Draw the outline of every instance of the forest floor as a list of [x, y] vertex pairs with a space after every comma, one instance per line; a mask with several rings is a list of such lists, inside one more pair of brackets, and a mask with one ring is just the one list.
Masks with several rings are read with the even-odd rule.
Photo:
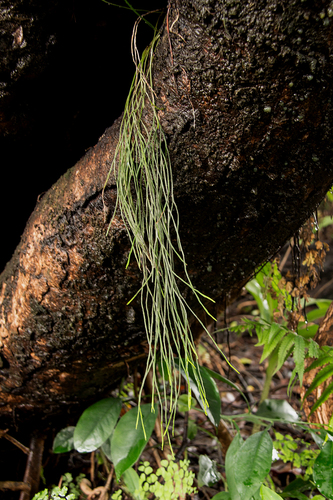
[[[213, 337], [239, 374], [224, 361], [211, 340], [203, 334], [198, 347], [200, 364], [218, 373], [238, 385], [250, 404], [251, 412], [256, 413], [264, 384], [267, 362], [260, 363], [262, 347], [256, 347], [257, 337], [246, 332], [240, 335], [225, 329], [225, 318], [228, 325], [238, 323], [245, 317], [253, 318], [258, 312], [256, 303], [252, 296], [244, 289], [241, 296], [227, 308], [227, 316], [215, 325], [215, 330], [222, 330]], [[224, 490], [224, 474], [225, 452], [237, 430], [228, 419], [224, 420], [225, 426], [217, 433], [214, 426], [200, 408], [197, 406], [186, 412], [178, 411], [176, 415], [172, 445], [177, 459], [188, 459], [190, 463], [189, 468], [195, 475], [194, 485], [199, 490], [191, 497], [195, 500], [204, 499], [209, 500], [220, 491]], [[92, 489], [104, 485], [110, 471], [97, 452], [81, 454], [76, 451], [60, 454], [53, 454], [52, 447], [54, 437], [60, 429], [51, 428], [45, 438], [41, 473], [40, 490], [61, 484], [64, 473], [69, 473], [75, 478], [82, 474], [91, 481]], [[0, 481], [23, 481], [27, 457], [17, 445], [7, 439], [0, 439]], [[289, 396], [287, 390], [294, 363], [290, 357], [273, 378], [269, 398], [288, 401], [292, 408], [302, 416], [302, 412], [299, 386], [295, 386]], [[221, 400], [221, 414], [226, 417], [234, 417], [248, 412], [248, 404], [242, 394], [222, 382], [216, 381]], [[272, 464], [271, 473], [272, 485], [279, 490], [305, 472], [304, 468], [297, 466], [291, 461], [287, 462], [277, 459]], [[160, 462], [167, 456], [167, 446], [162, 452], [160, 444], [160, 437], [154, 432], [135, 467], [142, 461], [148, 461], [154, 470], [160, 466]], [[221, 475], [221, 479], [214, 484], [198, 487], [199, 459], [203, 454], [216, 463], [216, 469]], [[327, 256], [322, 280], [312, 294], [317, 297], [333, 299], [333, 250]], [[296, 426], [283, 423], [275, 423], [274, 430], [269, 431], [274, 441], [274, 431], [291, 436], [291, 440], [303, 440], [307, 442], [313, 442], [310, 434]], [[18, 491], [3, 489], [0, 493], [1, 500], [28, 500], [28, 497]], [[251, 435], [253, 424], [245, 419], [236, 421], [244, 439]], [[133, 396], [133, 374], [123, 383], [129, 397]], [[20, 433], [18, 438], [26, 448], [30, 446], [31, 436]], [[332, 237], [331, 228], [321, 234], [321, 239], [329, 243]], [[120, 487], [113, 478], [107, 498], [111, 498], [112, 493]], [[75, 498], [86, 499], [86, 495], [78, 492]], [[123, 499], [131, 498], [123, 494]], [[96, 492], [96, 499], [101, 498]]]
[[[214, 347], [212, 341], [203, 335], [199, 347], [200, 363], [210, 369], [229, 379], [239, 386], [249, 401], [252, 412], [256, 412], [263, 387], [267, 363], [260, 364], [262, 348], [255, 347], [257, 339], [245, 333], [240, 336], [232, 332], [224, 331], [217, 336], [218, 344], [239, 372], [239, 375], [224, 361]], [[217, 437], [215, 428], [199, 407], [195, 407], [188, 412], [178, 412], [176, 416], [172, 445], [178, 459], [187, 458], [190, 462], [190, 468], [198, 478], [200, 455], [206, 455], [217, 464], [217, 469], [223, 476], [225, 455], [221, 452], [228, 444], [229, 437], [235, 435], [235, 429], [227, 421], [224, 436], [227, 442], [223, 443], [223, 436]], [[106, 481], [107, 473], [96, 452], [83, 454], [73, 451], [59, 455], [52, 454], [52, 442], [58, 429], [52, 429], [46, 438], [42, 466], [42, 478], [39, 489], [61, 484], [62, 476], [69, 472], [74, 478], [83, 473], [91, 482], [93, 487], [102, 486]], [[294, 387], [289, 398], [287, 391], [289, 380], [294, 364], [290, 358], [273, 378], [270, 394], [270, 398], [288, 401], [296, 411], [302, 413], [298, 386]], [[1, 480], [22, 481], [26, 459], [21, 451], [16, 448], [14, 444], [0, 439], [1, 456], [9, 467], [1, 467]], [[224, 383], [217, 381], [222, 404], [222, 415], [231, 417], [248, 412], [247, 403], [240, 393]], [[277, 460], [272, 465], [271, 476], [276, 487], [283, 487], [304, 471], [294, 467], [293, 463]], [[245, 293], [228, 308], [229, 320], [236, 321], [256, 311], [256, 304], [250, 295]], [[147, 460], [155, 471], [166, 454], [160, 450], [159, 439], [154, 432], [138, 463]], [[275, 424], [274, 429], [282, 434], [289, 434], [294, 438], [309, 440], [310, 436], [297, 427], [281, 423]], [[223, 479], [213, 485], [200, 487], [194, 499], [210, 499], [223, 488]], [[237, 420], [243, 439], [251, 435], [253, 424], [244, 420]], [[20, 496], [18, 492], [7, 491], [1, 493], [2, 500], [19, 500]], [[193, 438], [185, 442], [184, 436], [190, 424]], [[130, 396], [133, 376], [124, 383]], [[23, 437], [24, 445], [29, 446], [30, 436]], [[119, 488], [114, 480], [111, 492]], [[223, 324], [217, 324], [217, 329], [223, 328]], [[177, 453], [181, 447], [181, 454]], [[88, 498], [82, 494], [81, 498]], [[124, 495], [124, 499], [131, 498]]]

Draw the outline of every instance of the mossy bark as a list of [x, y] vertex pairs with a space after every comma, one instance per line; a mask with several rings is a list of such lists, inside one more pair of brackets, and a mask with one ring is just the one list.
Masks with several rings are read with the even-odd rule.
[[[174, 176], [174, 192], [180, 216], [180, 232], [191, 278], [198, 289], [216, 300], [212, 313], [216, 314], [226, 295], [234, 296], [260, 264], [271, 257], [314, 211], [333, 181], [332, 110], [332, 21], [330, 1], [258, 0], [251, 2], [200, 0], [171, 0], [154, 61], [154, 85], [159, 104], [159, 116], [168, 140]], [[11, 418], [14, 410], [17, 424], [33, 416], [45, 418], [79, 402], [99, 397], [125, 374], [129, 365], [145, 356], [145, 336], [139, 301], [126, 305], [140, 287], [140, 274], [134, 261], [126, 271], [125, 266], [130, 248], [123, 222], [118, 218], [113, 222], [111, 236], [105, 236], [116, 199], [115, 180], [111, 177], [103, 199], [102, 192], [105, 178], [110, 167], [118, 137], [119, 120], [104, 135], [93, 149], [49, 190], [39, 202], [28, 223], [20, 244], [1, 277], [0, 335], [2, 367], [0, 371], [0, 416]], [[184, 295], [192, 307], [199, 312], [188, 290], [184, 289]], [[200, 330], [194, 325], [195, 336]]]

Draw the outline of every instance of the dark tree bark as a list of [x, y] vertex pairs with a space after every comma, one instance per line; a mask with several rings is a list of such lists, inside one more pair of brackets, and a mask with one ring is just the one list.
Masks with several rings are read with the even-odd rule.
[[[253, 2], [186, 0], [171, 0], [154, 63], [154, 86], [158, 98], [160, 119], [168, 140], [174, 176], [175, 196], [180, 215], [181, 235], [191, 277], [197, 289], [217, 300], [216, 310], [222, 305], [226, 294], [235, 295], [260, 264], [271, 257], [314, 211], [333, 181], [332, 151], [332, 14], [329, 1], [257, 0]], [[126, 305], [140, 287], [140, 275], [134, 262], [125, 270], [129, 246], [123, 222], [118, 218], [113, 222], [111, 238], [106, 232], [116, 199], [115, 180], [111, 177], [105, 193], [105, 211], [101, 192], [118, 141], [119, 119], [102, 137], [96, 146], [43, 196], [29, 220], [20, 244], [2, 275], [0, 326], [2, 367], [0, 372], [2, 416], [10, 418], [14, 410], [17, 423], [35, 415], [46, 417], [89, 398], [98, 398], [127, 371], [127, 366], [145, 357], [145, 336], [139, 301]], [[183, 290], [189, 304], [199, 312], [188, 290]], [[195, 336], [200, 331], [194, 326]]]

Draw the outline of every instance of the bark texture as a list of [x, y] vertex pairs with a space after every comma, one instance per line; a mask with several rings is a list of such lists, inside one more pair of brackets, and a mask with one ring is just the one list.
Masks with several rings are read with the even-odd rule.
[[[251, 276], [258, 265], [272, 256], [311, 214], [333, 182], [332, 109], [332, 83], [333, 72], [331, 7], [329, 1], [258, 0], [251, 2], [204, 0], [171, 0], [154, 63], [154, 84], [159, 103], [160, 120], [167, 135], [174, 174], [174, 189], [181, 220], [181, 237], [187, 257], [189, 272], [196, 288], [222, 304], [226, 294], [234, 295]], [[110, 238], [105, 234], [116, 199], [115, 183], [111, 176], [103, 201], [102, 189], [118, 141], [119, 119], [80, 162], [65, 174], [39, 202], [28, 223], [20, 244], [1, 277], [0, 329], [2, 368], [0, 372], [0, 415], [10, 418], [14, 409], [17, 423], [34, 415], [45, 417], [88, 398], [96, 398], [123, 376], [131, 362], [144, 358], [145, 338], [139, 301], [126, 305], [140, 286], [140, 275], [134, 262], [125, 270], [129, 245], [121, 219], [114, 220]], [[199, 312], [187, 289], [183, 290], [189, 305]]]
[[[333, 394], [330, 395], [326, 402], [319, 407], [311, 416], [309, 416], [312, 406], [320, 397], [326, 388], [332, 381], [332, 377], [330, 377], [310, 394], [304, 402], [304, 411], [309, 421], [314, 423], [318, 423], [324, 425], [328, 425], [333, 413]], [[328, 309], [323, 321], [320, 326], [314, 339], [320, 346], [333, 346], [333, 302]], [[312, 370], [304, 374], [304, 382], [301, 394], [303, 399], [306, 391], [310, 386], [315, 377], [322, 368], [322, 367]], [[306, 366], [310, 366], [312, 360], [306, 360]]]

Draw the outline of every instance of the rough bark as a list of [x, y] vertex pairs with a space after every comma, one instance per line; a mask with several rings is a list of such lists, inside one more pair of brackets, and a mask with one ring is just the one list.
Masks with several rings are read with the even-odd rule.
[[[187, 257], [189, 272], [195, 286], [204, 293], [223, 303], [225, 294], [235, 294], [262, 262], [270, 258], [312, 213], [332, 183], [332, 21], [329, 1], [296, 1], [258, 0], [254, 2], [186, 0], [171, 0], [167, 23], [163, 29], [154, 64], [154, 84], [159, 103], [161, 124], [167, 134], [174, 175], [174, 189], [181, 220], [181, 237]], [[129, 245], [121, 219], [114, 220], [111, 237], [105, 235], [116, 198], [114, 179], [110, 178], [103, 204], [102, 193], [104, 181], [112, 160], [119, 129], [118, 120], [83, 159], [63, 176], [39, 202], [28, 223], [20, 244], [2, 276], [0, 324], [2, 368], [0, 372], [1, 400], [0, 414], [10, 417], [14, 408], [17, 422], [32, 415], [47, 416], [90, 397], [97, 397], [118, 380], [131, 362], [144, 358], [145, 338], [139, 301], [126, 305], [140, 285], [140, 275], [134, 262], [125, 270]], [[192, 307], [198, 309], [187, 289], [184, 294]]]
[[[320, 397], [326, 388], [332, 381], [332, 377], [330, 377], [322, 384], [315, 389], [304, 401], [304, 411], [309, 421], [314, 423], [318, 423], [324, 425], [328, 425], [333, 413], [333, 394], [330, 395], [326, 402], [321, 405], [312, 415], [310, 415], [311, 409], [313, 405]], [[320, 326], [314, 339], [320, 346], [333, 346], [333, 302], [328, 309], [323, 321]], [[310, 386], [315, 377], [322, 368], [321, 367], [305, 373], [303, 386], [301, 392], [302, 398], [304, 398], [305, 392]], [[306, 361], [306, 367], [310, 366], [312, 359]]]

